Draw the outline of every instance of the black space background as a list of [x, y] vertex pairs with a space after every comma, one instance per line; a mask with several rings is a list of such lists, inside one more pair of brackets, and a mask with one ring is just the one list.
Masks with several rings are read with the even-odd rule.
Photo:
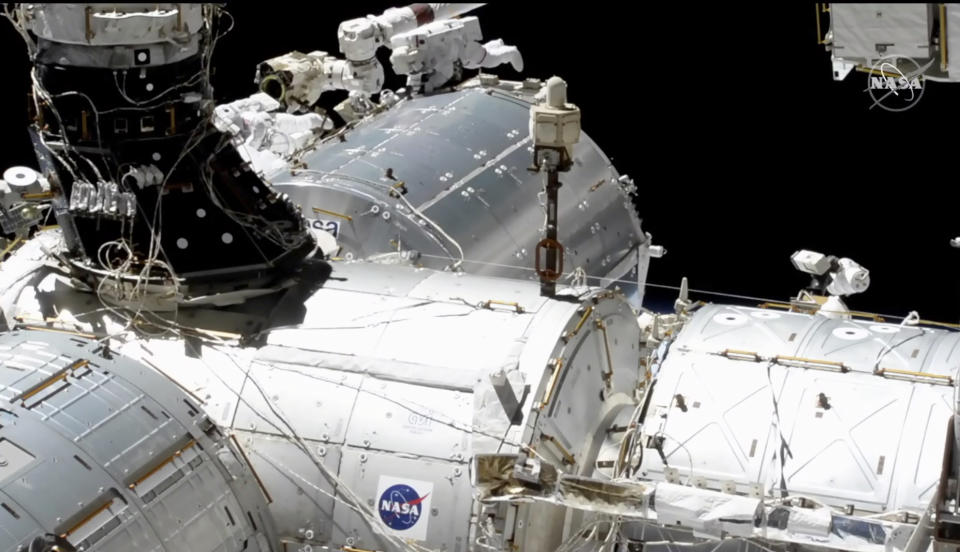
[[[829, 55], [816, 43], [815, 8], [810, 3], [704, 4], [495, 2], [475, 12], [480, 17], [485, 39], [500, 38], [519, 47], [525, 59], [525, 75], [545, 78], [557, 73], [569, 81], [570, 99], [582, 108], [584, 127], [623, 172], [632, 175], [639, 185], [644, 229], [669, 250], [666, 257], [653, 261], [649, 282], [674, 285], [686, 274], [692, 288], [785, 299], [808, 281], [791, 267], [788, 255], [801, 247], [853, 258], [871, 270], [872, 287], [847, 302], [854, 308], [901, 315], [915, 308], [926, 318], [955, 321], [960, 317], [960, 253], [947, 242], [960, 231], [956, 223], [958, 172], [957, 122], [960, 111], [960, 84], [929, 83], [917, 107], [900, 114], [869, 109], [864, 74], [854, 73], [845, 82], [832, 82]], [[253, 78], [256, 62], [292, 50], [337, 52], [336, 29], [339, 21], [381, 11], [392, 4], [351, 2], [232, 2], [227, 5], [237, 21], [234, 31], [220, 41], [215, 59], [217, 98], [228, 101], [254, 92]], [[0, 21], [2, 84], [0, 88], [0, 167], [34, 163], [25, 128], [29, 67], [22, 43], [10, 25]], [[665, 306], [674, 292], [651, 295], [655, 306]], [[517, 77], [509, 68], [492, 71], [506, 78]]]

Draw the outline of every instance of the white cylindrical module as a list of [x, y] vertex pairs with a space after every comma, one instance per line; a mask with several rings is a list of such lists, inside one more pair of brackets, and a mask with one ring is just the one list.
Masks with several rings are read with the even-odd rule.
[[[205, 350], [202, 359], [163, 360], [166, 373], [205, 398], [207, 411], [236, 435], [274, 500], [271, 506], [281, 537], [290, 543], [377, 550], [401, 549], [381, 533], [416, 541], [433, 550], [473, 550], [482, 513], [472, 499], [471, 458], [478, 452], [515, 452], [530, 445], [537, 451], [536, 457], [569, 472], [592, 474], [601, 435], [614, 417], [633, 412], [639, 379], [639, 330], [631, 306], [611, 291], [585, 290], [583, 296], [545, 299], [533, 283], [363, 263], [337, 263], [327, 284], [305, 303], [305, 317], [297, 327], [272, 331], [261, 350]], [[566, 511], [532, 506], [514, 519], [506, 507], [484, 510], [482, 520], [497, 519], [528, 552], [553, 550], [561, 541]], [[182, 350], [182, 343], [149, 343], [157, 363]]]
[[[918, 515], [927, 508], [940, 480], [946, 432], [954, 413], [960, 333], [923, 327], [724, 305], [709, 305], [698, 310], [673, 343], [658, 370], [643, 430], [649, 438], [637, 471], [643, 479], [676, 481], [755, 496], [802, 496], [865, 515], [908, 510]], [[648, 443], [661, 443], [662, 455]]]
[[[476, 80], [458, 90], [404, 100], [297, 154], [283, 169], [266, 171], [266, 180], [298, 204], [315, 229], [334, 229], [340, 250], [324, 253], [353, 260], [401, 254], [422, 266], [441, 269], [457, 265], [468, 273], [534, 280], [535, 250], [544, 230], [545, 208], [541, 175], [530, 171], [534, 145], [529, 134], [530, 109], [542, 87], [540, 82], [484, 84]], [[608, 286], [613, 279], [625, 279], [644, 284], [651, 242], [643, 231], [633, 203], [634, 183], [621, 177], [601, 149], [584, 134], [570, 143], [573, 165], [563, 176], [558, 209], [558, 240], [564, 247], [564, 271], [569, 274], [580, 268], [591, 277], [590, 285]], [[569, 145], [560, 136], [560, 146]]]
[[[271, 502], [269, 508], [279, 542], [295, 549], [326, 547], [365, 550], [410, 550], [407, 540], [431, 550], [479, 550], [478, 539], [531, 552], [553, 551], [582, 521], [581, 514], [546, 505], [481, 505], [474, 500], [472, 458], [477, 453], [526, 453], [534, 461], [565, 473], [592, 476], [609, 427], [636, 411], [638, 391], [644, 383], [639, 370], [641, 355], [636, 310], [617, 292], [587, 287], [555, 298], [541, 297], [537, 283], [387, 265], [339, 262], [321, 288], [310, 294], [292, 323], [269, 330], [258, 348], [196, 343], [192, 340], [131, 338], [114, 353], [139, 361], [141, 370], [165, 376], [187, 391], [222, 432], [235, 437]], [[39, 289], [51, 289], [62, 320], [91, 320], [77, 315], [89, 310], [96, 297], [56, 284], [57, 276], [52, 270], [21, 291], [1, 298], [12, 314], [30, 318]], [[26, 248], [17, 252], [24, 257], [36, 248]]]

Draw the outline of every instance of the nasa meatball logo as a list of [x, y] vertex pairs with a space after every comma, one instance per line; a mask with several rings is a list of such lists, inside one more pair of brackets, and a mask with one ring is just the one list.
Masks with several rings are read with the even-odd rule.
[[418, 481], [387, 476], [381, 476], [378, 488], [378, 494], [377, 509], [381, 520], [385, 526], [409, 538], [417, 540], [424, 540], [430, 513], [430, 503], [432, 496], [433, 484], [429, 482]]
[[873, 103], [870, 108], [878, 107], [886, 111], [897, 112], [905, 111], [915, 106], [923, 95], [925, 82], [922, 73], [931, 65], [921, 66], [917, 61], [905, 56], [891, 55], [880, 58], [869, 70], [867, 91]]
[[421, 514], [421, 504], [428, 496], [421, 497], [412, 487], [402, 484], [390, 486], [380, 497], [380, 516], [384, 523], [389, 527], [396, 530], [406, 530], [411, 528], [419, 521]]

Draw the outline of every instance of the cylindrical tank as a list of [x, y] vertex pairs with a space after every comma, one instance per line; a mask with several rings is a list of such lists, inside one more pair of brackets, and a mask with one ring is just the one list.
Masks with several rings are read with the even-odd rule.
[[0, 487], [0, 551], [70, 551], [125, 552], [131, 550], [217, 552], [227, 550], [280, 551], [265, 498], [238, 446], [213, 424], [194, 399], [158, 371], [110, 351], [101, 340], [63, 333], [19, 330], [0, 334]]
[[[305, 215], [314, 217], [313, 226], [336, 235], [341, 249], [325, 253], [349, 259], [395, 256], [396, 260], [439, 269], [449, 268], [463, 259], [462, 268], [471, 273], [533, 280], [536, 245], [541, 238], [545, 219], [542, 175], [528, 170], [532, 163], [532, 146], [528, 132], [529, 110], [543, 83], [533, 80], [515, 84], [476, 78], [455, 91], [400, 100], [380, 113], [351, 123], [346, 130], [294, 155], [290, 167], [266, 173], [266, 179], [300, 205]], [[621, 177], [592, 139], [583, 134], [575, 149], [573, 169], [560, 175], [563, 185], [559, 194], [559, 240], [564, 246], [564, 272], [581, 268], [592, 277], [591, 284], [608, 285], [597, 278], [645, 279], [649, 243], [632, 204], [633, 183]]]
[[[907, 510], [920, 513], [927, 508], [939, 482], [947, 427], [954, 412], [960, 333], [870, 320], [832, 319], [816, 315], [712, 304], [699, 310], [674, 341], [659, 368], [644, 426], [649, 440], [637, 473], [645, 479], [688, 481], [702, 487], [761, 496], [780, 496], [781, 490], [866, 514]], [[663, 457], [650, 443], [661, 443]]]

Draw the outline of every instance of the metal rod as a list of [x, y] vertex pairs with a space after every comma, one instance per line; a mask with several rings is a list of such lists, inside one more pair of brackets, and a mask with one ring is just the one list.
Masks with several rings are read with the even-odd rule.
[[86, 110], [81, 110], [81, 138], [85, 141], [89, 141], [90, 139], [88, 120], [89, 115]]
[[946, 12], [946, 4], [939, 4], [940, 26], [940, 47], [941, 67], [941, 71], [947, 71], [948, 63], [948, 54]]
[[6, 254], [10, 252], [22, 241], [22, 237], [17, 236], [17, 238], [10, 243], [7, 247], [0, 251], [0, 261], [2, 261]]
[[558, 439], [551, 435], [543, 433], [542, 432], [541, 437], [542, 440], [552, 442], [557, 448], [562, 455], [564, 463], [571, 465], [576, 464], [576, 459], [562, 443]]
[[817, 38], [817, 44], [824, 44], [822, 37], [821, 24], [820, 19], [821, 15], [821, 10], [820, 3], [815, 3], [816, 24]]
[[562, 356], [554, 361], [554, 370], [550, 378], [542, 400], [538, 408], [541, 411], [549, 404], [560, 373], [564, 363]]
[[109, 500], [86, 516], [73, 526], [60, 535], [63, 538], [67, 538], [98, 515], [109, 508], [113, 504], [117, 497], [110, 497]]
[[57, 333], [62, 333], [77, 336], [89, 339], [95, 339], [99, 336], [96, 335], [82, 332], [63, 329], [46, 327], [31, 325], [26, 325], [22, 327], [28, 330], [45, 331]]
[[92, 40], [95, 35], [92, 28], [92, 17], [93, 9], [90, 5], [85, 8], [85, 37], [88, 42]]
[[492, 305], [497, 305], [506, 306], [514, 308], [516, 313], [524, 313], [525, 309], [517, 302], [510, 302], [495, 300], [487, 300], [482, 303], [482, 307], [488, 309], [492, 309]]
[[608, 367], [608, 371], [602, 375], [605, 386], [608, 390], [612, 387], [611, 381], [614, 373], [614, 367], [605, 324], [602, 319], [597, 318], [595, 322], [597, 328], [601, 331]]
[[889, 374], [910, 378], [921, 379], [927, 379], [940, 380], [937, 382], [948, 385], [952, 385], [953, 381], [953, 377], [948, 375], [935, 374], [897, 369], [885, 368], [880, 368], [875, 373], [881, 376], [885, 376]]
[[348, 221], [352, 221], [352, 216], [344, 214], [319, 208], [313, 206], [313, 212], [316, 214], [325, 214], [336, 217], [344, 219]]
[[188, 443], [165, 459], [159, 463], [145, 474], [129, 485], [129, 489], [133, 489], [159, 471], [164, 467], [174, 461], [177, 457], [181, 456], [183, 452], [196, 445], [197, 443], [195, 440], [191, 439]]
[[725, 349], [720, 355], [730, 359], [747, 359], [759, 362], [761, 359], [760, 355], [756, 352], [740, 350], [730, 349]]
[[24, 404], [27, 400], [60, 381], [65, 380], [68, 375], [80, 368], [88, 365], [90, 362], [84, 359], [79, 359], [66, 367], [56, 372], [41, 382], [33, 386], [27, 390], [11, 399], [11, 403], [19, 400]]
[[867, 73], [873, 75], [879, 75], [887, 77], [897, 78], [901, 75], [887, 72], [877, 69], [870, 68], [858, 65], [855, 68], [857, 71]]
[[21, 194], [21, 198], [25, 200], [40, 200], [51, 199], [56, 196], [52, 191], [48, 191], [46, 192], [24, 193]]
[[169, 126], [167, 134], [172, 136], [176, 134], [176, 110], [175, 106], [171, 106], [166, 110], [169, 114]]
[[778, 364], [785, 365], [800, 365], [814, 367], [822, 367], [835, 368], [841, 372], [846, 372], [850, 370], [844, 363], [836, 361], [820, 360], [793, 356], [779, 355], [771, 359]]
[[564, 336], [567, 341], [578, 334], [589, 317], [593, 311], [593, 306], [588, 306], [585, 310], [581, 318], [573, 330], [569, 332]]

